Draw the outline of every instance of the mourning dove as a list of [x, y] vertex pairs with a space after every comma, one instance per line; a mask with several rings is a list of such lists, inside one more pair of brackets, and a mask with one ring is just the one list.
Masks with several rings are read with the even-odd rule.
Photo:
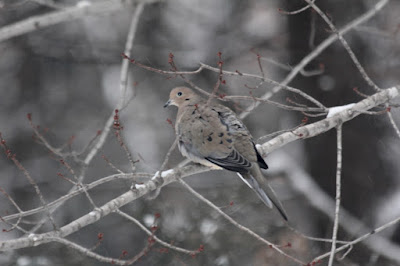
[[175, 126], [176, 133], [178, 137], [178, 146], [182, 155], [195, 162], [214, 168], [225, 169], [236, 172], [247, 185], [254, 190], [259, 197], [267, 206], [272, 208], [274, 204], [284, 219], [287, 220], [286, 212], [262, 173], [260, 168], [267, 169], [268, 167], [256, 148], [250, 133], [243, 123], [232, 110], [225, 106], [207, 101], [188, 88], [184, 87], [177, 87], [171, 91], [169, 99], [164, 106], [174, 105], [178, 107], [178, 111]]

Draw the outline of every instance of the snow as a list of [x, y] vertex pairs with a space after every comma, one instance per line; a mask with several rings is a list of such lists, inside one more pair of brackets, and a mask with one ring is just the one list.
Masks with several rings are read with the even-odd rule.
[[157, 171], [151, 179], [153, 180], [157, 178], [159, 173], [159, 171]]
[[86, 7], [91, 5], [91, 2], [87, 1], [80, 1], [75, 5], [80, 8]]
[[164, 171], [161, 173], [161, 177], [163, 177], [163, 178], [173, 173], [175, 171], [173, 169], [169, 169], [169, 170]]
[[[164, 178], [169, 175], [173, 173], [175, 171], [172, 169], [171, 169], [161, 172], [161, 177]], [[152, 178], [152, 180], [156, 179], [159, 174], [159, 171], [157, 171]]]
[[350, 103], [352, 104], [349, 104], [341, 106], [337, 106], [329, 108], [329, 111], [327, 115], [327, 118], [329, 118], [333, 116], [338, 113], [351, 108], [356, 104], [354, 103]]

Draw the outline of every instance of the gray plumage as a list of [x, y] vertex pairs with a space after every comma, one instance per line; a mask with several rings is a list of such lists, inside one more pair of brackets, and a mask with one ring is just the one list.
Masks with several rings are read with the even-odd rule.
[[270, 208], [274, 205], [278, 210], [284, 219], [287, 220], [287, 215], [281, 203], [263, 175], [260, 168], [267, 169], [268, 167], [256, 148], [251, 135], [247, 128], [231, 109], [222, 105], [209, 102], [198, 95], [190, 89], [185, 87], [179, 87], [173, 89], [170, 94], [170, 98], [165, 106], [172, 105], [178, 106], [178, 112], [175, 127], [178, 138], [178, 146], [183, 156], [184, 156], [195, 162], [216, 168], [223, 168], [237, 173], [249, 187], [253, 189], [262, 201]]

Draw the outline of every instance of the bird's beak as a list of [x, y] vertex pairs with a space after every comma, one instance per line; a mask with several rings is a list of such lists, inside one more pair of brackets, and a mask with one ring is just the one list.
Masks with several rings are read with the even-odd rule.
[[171, 100], [169, 100], [164, 104], [164, 108], [169, 107], [167, 106], [171, 105]]

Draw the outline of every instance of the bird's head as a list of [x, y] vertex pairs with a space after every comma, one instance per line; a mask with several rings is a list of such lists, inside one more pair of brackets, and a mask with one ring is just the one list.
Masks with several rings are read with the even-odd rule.
[[186, 87], [177, 87], [173, 89], [172, 89], [170, 93], [169, 100], [165, 103], [164, 107], [169, 107], [167, 106], [174, 105], [178, 107], [178, 108], [185, 105], [197, 103], [200, 98], [197, 94], [190, 89]]

